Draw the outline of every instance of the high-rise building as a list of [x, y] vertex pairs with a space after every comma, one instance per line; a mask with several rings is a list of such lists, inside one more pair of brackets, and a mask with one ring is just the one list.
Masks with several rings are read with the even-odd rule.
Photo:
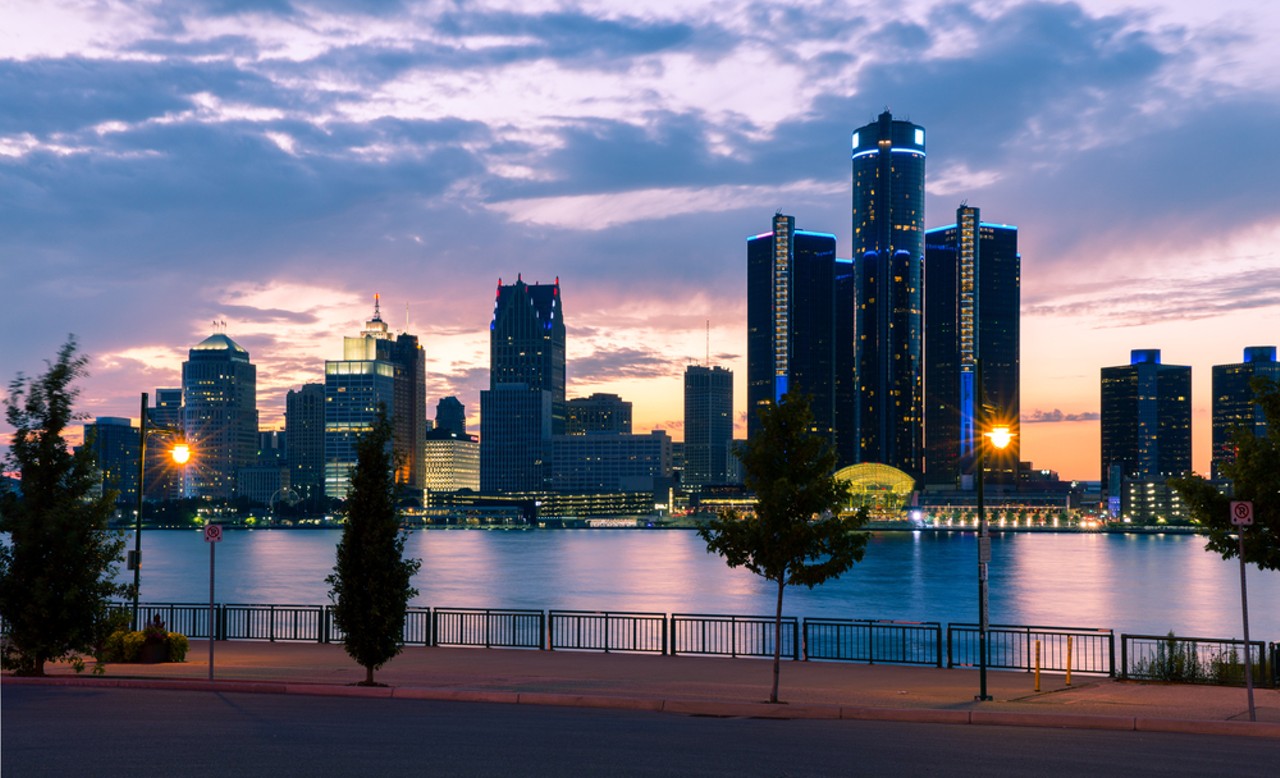
[[[772, 230], [747, 239], [748, 313], [748, 438], [760, 431], [759, 409], [777, 402], [789, 391], [808, 395], [814, 419], [814, 431], [837, 443], [837, 368], [845, 351], [851, 350], [852, 331], [837, 331], [837, 283], [836, 236], [796, 229], [794, 217], [779, 213], [774, 216]], [[686, 449], [686, 479], [691, 455]]]
[[139, 431], [128, 418], [110, 417], [99, 417], [92, 423], [83, 425], [84, 443], [94, 453], [96, 465], [101, 477], [100, 484], [104, 492], [116, 491], [116, 504], [135, 505], [137, 498]]
[[286, 436], [289, 443], [286, 452], [290, 487], [301, 500], [309, 500], [323, 495], [324, 471], [325, 388], [323, 384], [312, 383], [303, 385], [299, 390], [290, 390], [286, 397]]
[[435, 430], [449, 432], [459, 436], [467, 436], [465, 407], [455, 396], [449, 396], [438, 400], [435, 419]]
[[546, 490], [550, 482], [551, 435], [565, 432], [565, 329], [558, 277], [553, 285], [527, 285], [518, 277], [516, 284], [504, 285], [499, 281], [491, 330], [490, 389], [481, 392], [481, 489], [484, 493]]
[[1101, 474], [1107, 488], [1112, 513], [1134, 522], [1144, 524], [1177, 517], [1181, 510], [1166, 482], [1169, 478], [1186, 474], [1191, 470], [1191, 367], [1161, 364], [1160, 350], [1132, 350], [1130, 365], [1101, 368]]
[[238, 470], [255, 464], [258, 447], [258, 412], [256, 408], [256, 367], [251, 363], [249, 353], [224, 333], [215, 333], [189, 350], [189, 358], [183, 365], [183, 430], [192, 447], [196, 465], [189, 469], [193, 496], [226, 500], [235, 497]]
[[187, 468], [176, 466], [171, 457], [172, 446], [183, 436], [183, 391], [181, 387], [155, 389], [154, 404], [147, 410], [148, 426], [148, 436], [144, 477], [144, 497], [150, 501], [175, 500], [187, 496], [184, 487], [184, 478]]
[[690, 489], [731, 482], [733, 434], [733, 371], [717, 366], [688, 365], [684, 375], [684, 458], [683, 485]]
[[566, 355], [565, 327], [559, 278], [552, 284], [525, 284], [519, 275], [516, 284], [504, 285], [499, 280], [491, 329], [490, 386], [521, 383], [533, 390], [547, 390], [551, 396], [553, 417], [552, 426], [553, 434], [563, 434], [565, 427]]
[[426, 469], [426, 486], [428, 493], [450, 493], [462, 490], [479, 491], [481, 486], [480, 477], [480, 445], [473, 436], [442, 427], [427, 432], [424, 450]]
[[552, 446], [552, 489], [559, 492], [583, 493], [604, 492], [651, 492], [670, 485], [671, 472], [671, 440], [664, 430], [654, 430], [648, 435], [613, 433], [554, 436]]
[[1234, 438], [1238, 430], [1243, 430], [1260, 438], [1267, 434], [1268, 424], [1261, 407], [1257, 402], [1251, 383], [1256, 377], [1280, 382], [1280, 364], [1277, 360], [1276, 346], [1252, 346], [1244, 349], [1243, 359], [1241, 363], [1212, 366], [1212, 477], [1222, 478], [1221, 467], [1235, 460]]
[[326, 497], [344, 499], [350, 486], [349, 471], [356, 463], [356, 446], [360, 437], [371, 429], [376, 419], [379, 406], [384, 408], [393, 431], [392, 451], [396, 467], [396, 482], [412, 490], [420, 490], [425, 484], [422, 450], [426, 431], [425, 388], [425, 360], [416, 336], [403, 334], [395, 339], [380, 316], [380, 300], [375, 294], [375, 310], [358, 337], [344, 337], [344, 360], [325, 362], [325, 419], [324, 486]]
[[[959, 206], [955, 224], [927, 231], [924, 280], [925, 362], [924, 482], [930, 484], [955, 486], [971, 466], [980, 434], [979, 394], [986, 400], [989, 421], [1008, 425], [1015, 434], [1001, 458], [987, 460], [988, 482], [1014, 484], [1019, 457], [1020, 373], [1020, 262], [1017, 227], [981, 222], [978, 207]], [[975, 385], [979, 359], [982, 363], [982, 391]]]
[[859, 461], [893, 466], [919, 478], [922, 473], [923, 381], [922, 265], [924, 253], [925, 129], [908, 121], [895, 120], [887, 110], [877, 120], [856, 130], [852, 136], [852, 222], [855, 306], [855, 426]]
[[567, 403], [566, 434], [575, 435], [598, 433], [632, 434], [632, 403], [622, 400], [617, 394], [594, 393], [588, 397], [570, 399]]

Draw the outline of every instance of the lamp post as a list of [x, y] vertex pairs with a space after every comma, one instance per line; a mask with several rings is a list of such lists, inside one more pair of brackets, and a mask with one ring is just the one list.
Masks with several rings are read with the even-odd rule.
[[[140, 627], [138, 617], [140, 590], [141, 544], [144, 497], [144, 484], [147, 436], [149, 432], [164, 431], [174, 431], [164, 427], [148, 429], [148, 393], [142, 392], [141, 397], [139, 438], [138, 471], [136, 491], [137, 497], [135, 509], [135, 533], [134, 550], [129, 554], [127, 565], [133, 572], [133, 594], [131, 628], [136, 631]], [[184, 466], [190, 458], [190, 446], [184, 441], [179, 441], [172, 449], [171, 454], [175, 462]]]
[[988, 443], [999, 451], [1006, 448], [1012, 440], [1012, 432], [1008, 426], [1003, 424], [991, 425], [982, 385], [981, 360], [978, 361], [975, 378], [977, 385], [977, 435], [975, 456], [976, 470], [976, 491], [979, 532], [978, 543], [979, 648], [980, 689], [975, 701], [991, 701], [987, 685], [988, 651], [988, 567], [991, 556], [991, 545], [988, 525], [986, 520], [984, 487], [985, 477], [985, 451]]

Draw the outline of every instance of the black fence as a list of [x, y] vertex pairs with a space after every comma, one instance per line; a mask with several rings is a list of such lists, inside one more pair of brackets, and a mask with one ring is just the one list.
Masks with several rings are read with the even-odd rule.
[[[1115, 676], [1115, 639], [1113, 630], [996, 624], [989, 626], [987, 633], [987, 664], [988, 668], [1032, 671], [1036, 668], [1035, 645], [1040, 644], [1040, 669], [1049, 672], [1075, 672]], [[981, 665], [980, 644], [980, 626], [975, 624], [949, 624], [947, 631], [948, 667], [975, 667]]]
[[[938, 622], [783, 617], [779, 644], [773, 617], [602, 611], [442, 608], [409, 607], [402, 638], [405, 645], [477, 647], [772, 658], [776, 644], [788, 660], [822, 660], [934, 666], [979, 667], [979, 626], [953, 623], [945, 628]], [[1116, 655], [1116, 637], [1112, 630], [997, 624], [988, 627], [988, 668], [1031, 671], [1036, 667], [1036, 645], [1040, 647], [1040, 670], [1105, 675], [1134, 679], [1216, 684], [1243, 684], [1243, 640], [1121, 634], [1119, 662]], [[344, 636], [334, 622], [332, 606], [265, 604], [214, 604], [212, 634], [218, 640], [341, 642]], [[200, 640], [211, 635], [208, 603], [139, 603], [139, 621], [149, 622], [158, 615], [168, 629]], [[1249, 642], [1255, 685], [1280, 687], [1280, 643]], [[129, 612], [132, 604], [120, 603], [113, 606]]]
[[1272, 644], [1268, 664], [1267, 645], [1262, 641], [1251, 641], [1247, 644], [1242, 640], [1176, 636], [1172, 634], [1163, 636], [1122, 634], [1121, 639], [1121, 678], [1221, 685], [1245, 685], [1244, 652], [1249, 651], [1255, 685], [1276, 685], [1277, 644]]
[[815, 660], [828, 660], [942, 666], [942, 628], [939, 622], [805, 618], [803, 624], [805, 658]]

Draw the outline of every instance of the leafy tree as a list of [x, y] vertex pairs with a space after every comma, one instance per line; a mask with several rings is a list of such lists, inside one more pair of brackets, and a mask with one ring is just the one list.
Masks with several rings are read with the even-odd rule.
[[1267, 422], [1267, 435], [1258, 437], [1250, 427], [1236, 430], [1233, 441], [1236, 451], [1235, 461], [1223, 465], [1222, 472], [1233, 484], [1233, 498], [1223, 494], [1211, 483], [1197, 474], [1173, 479], [1169, 482], [1182, 497], [1190, 512], [1208, 531], [1206, 549], [1230, 558], [1239, 556], [1238, 528], [1230, 522], [1229, 503], [1232, 499], [1253, 501], [1255, 523], [1244, 531], [1244, 560], [1264, 570], [1280, 570], [1280, 383], [1263, 378], [1255, 378], [1250, 385]]
[[357, 446], [357, 463], [352, 472], [352, 486], [347, 501], [347, 518], [337, 550], [335, 567], [326, 580], [331, 587], [335, 623], [345, 633], [344, 646], [347, 653], [367, 671], [362, 685], [375, 686], [373, 672], [401, 652], [407, 604], [418, 592], [409, 584], [421, 565], [420, 561], [403, 559], [405, 536], [400, 530], [397, 516], [390, 444], [393, 433], [383, 408], [379, 408], [378, 418], [372, 429], [361, 438]]
[[103, 643], [111, 598], [130, 596], [131, 588], [113, 582], [124, 547], [123, 534], [106, 530], [114, 509], [115, 493], [93, 496], [98, 479], [90, 446], [71, 452], [63, 436], [69, 424], [78, 417], [72, 410], [79, 391], [71, 385], [86, 374], [87, 356], [78, 356], [75, 338], [70, 336], [44, 374], [29, 381], [20, 373], [10, 384], [5, 418], [15, 430], [7, 462], [20, 475], [20, 495], [6, 491], [0, 503], [0, 531], [9, 532], [9, 545], [0, 545], [0, 615], [8, 623], [9, 635], [3, 654], [3, 664], [21, 675], [43, 675], [45, 662], [67, 660], [82, 668], [81, 656]]
[[777, 584], [771, 703], [778, 703], [783, 595], [787, 584], [813, 587], [843, 573], [863, 557], [868, 535], [858, 531], [868, 520], [865, 506], [852, 515], [840, 517], [839, 510], [850, 501], [848, 485], [832, 476], [838, 457], [826, 439], [812, 432], [813, 421], [807, 397], [787, 394], [780, 404], [761, 410], [761, 431], [736, 453], [744, 465], [746, 486], [757, 495], [755, 514], [740, 515], [729, 509], [698, 531], [710, 551], [723, 556], [730, 567], [743, 567]]

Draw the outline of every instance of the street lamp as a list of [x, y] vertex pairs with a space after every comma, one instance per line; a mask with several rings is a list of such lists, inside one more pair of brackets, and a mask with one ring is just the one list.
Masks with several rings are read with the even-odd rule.
[[[148, 428], [148, 393], [142, 392], [141, 397], [137, 488], [137, 495], [135, 515], [135, 537], [134, 550], [130, 552], [127, 566], [133, 570], [132, 629], [139, 630], [138, 614], [140, 590], [141, 539], [144, 497], [144, 484], [147, 436], [149, 432], [176, 432], [166, 427]], [[175, 464], [184, 465], [189, 461], [191, 453], [189, 445], [183, 440], [179, 440], [170, 452]]]
[[[989, 443], [995, 449], [1002, 450], [1010, 444], [1014, 433], [1007, 424], [996, 424], [987, 429], [987, 408], [981, 401], [982, 393], [979, 387], [979, 433], [976, 448], [976, 490], [979, 531], [978, 556], [979, 616], [980, 692], [974, 699], [978, 701], [988, 701], [992, 699], [987, 689], [988, 643], [988, 566], [991, 556], [990, 537], [985, 513], [984, 492], [985, 449]], [[978, 378], [980, 388], [981, 374], [979, 366]]]

